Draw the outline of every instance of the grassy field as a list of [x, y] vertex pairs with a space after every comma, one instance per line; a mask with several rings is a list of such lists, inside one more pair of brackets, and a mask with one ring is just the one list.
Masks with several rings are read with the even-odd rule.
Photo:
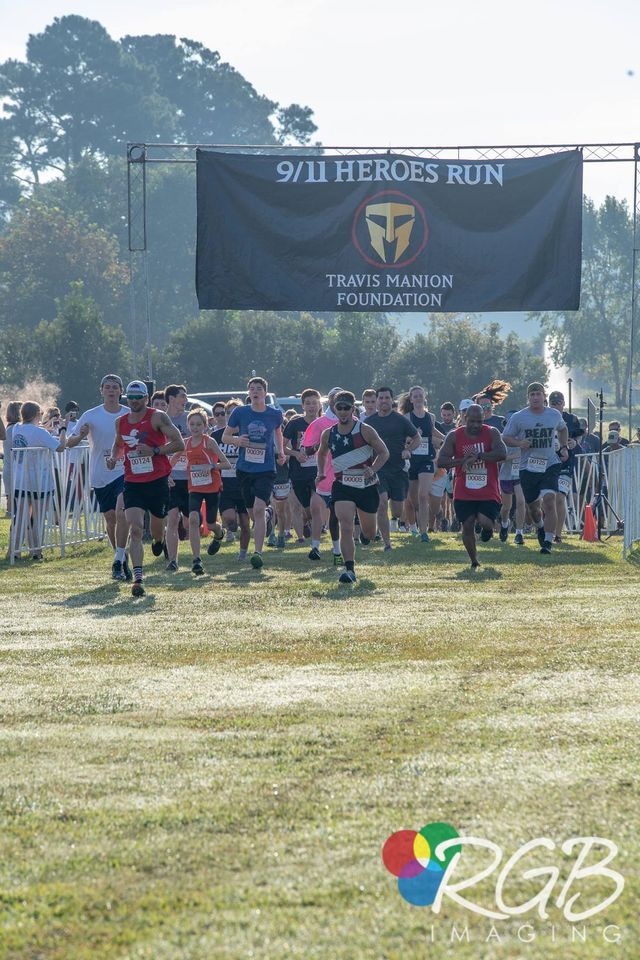
[[[440, 535], [428, 546], [397, 537], [391, 557], [375, 545], [360, 550], [356, 589], [338, 586], [335, 571], [324, 562], [313, 567], [300, 547], [268, 552], [262, 572], [237, 563], [235, 545], [206, 560], [207, 576], [193, 580], [184, 544], [182, 570], [171, 578], [158, 560], [147, 565], [146, 598], [133, 602], [127, 589], [109, 581], [111, 555], [101, 544], [80, 548], [67, 559], [0, 567], [3, 600], [0, 768], [0, 959], [5, 960], [208, 960], [212, 958], [321, 958], [325, 960], [487, 958], [543, 960], [640, 956], [637, 865], [639, 860], [638, 605], [640, 566], [621, 560], [621, 544], [585, 545], [573, 539], [545, 559], [536, 546], [481, 545], [483, 572], [470, 576], [461, 544], [453, 535]], [[627, 880], [623, 895], [605, 912], [578, 926], [582, 942], [552, 903], [547, 920], [533, 914], [495, 924], [446, 900], [440, 913], [406, 904], [381, 860], [382, 845], [392, 832], [441, 820], [500, 845], [508, 858], [526, 841], [545, 836], [559, 844], [573, 836], [606, 836], [621, 848], [613, 865]], [[545, 882], [515, 879], [504, 899], [523, 903]], [[467, 895], [495, 910], [495, 875]], [[612, 891], [611, 881], [589, 880], [580, 887], [594, 904]], [[560, 865], [564, 878], [572, 861], [557, 850], [536, 862]], [[622, 943], [609, 945], [602, 937], [606, 924], [619, 925]], [[530, 922], [536, 939], [520, 943], [515, 931]], [[476, 859], [468, 850], [460, 861], [470, 876]], [[469, 941], [451, 942], [453, 924]], [[0, 546], [6, 548], [7, 524], [1, 523]]]

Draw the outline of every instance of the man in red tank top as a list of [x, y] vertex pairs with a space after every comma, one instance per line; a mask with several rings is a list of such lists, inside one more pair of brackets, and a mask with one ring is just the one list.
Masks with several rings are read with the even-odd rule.
[[446, 469], [455, 468], [454, 489], [454, 508], [456, 516], [462, 527], [462, 538], [471, 562], [471, 569], [476, 570], [479, 566], [476, 549], [475, 528], [476, 521], [482, 526], [481, 539], [486, 542], [492, 538], [494, 524], [501, 510], [501, 499], [498, 464], [506, 459], [506, 448], [497, 429], [483, 423], [483, 412], [479, 405], [473, 404], [466, 410], [466, 424], [448, 433], [438, 456], [438, 466]]
[[126, 395], [130, 411], [116, 421], [116, 434], [110, 457], [105, 462], [109, 470], [113, 469], [117, 460], [124, 453], [124, 488], [123, 495], [126, 518], [130, 528], [130, 546], [134, 577], [132, 595], [139, 598], [145, 594], [142, 584], [143, 547], [142, 542], [145, 510], [149, 510], [153, 554], [158, 557], [163, 551], [164, 519], [167, 513], [169, 498], [168, 476], [172, 470], [168, 455], [184, 450], [184, 440], [165, 412], [149, 408], [147, 387], [142, 381], [133, 381], [127, 386]]

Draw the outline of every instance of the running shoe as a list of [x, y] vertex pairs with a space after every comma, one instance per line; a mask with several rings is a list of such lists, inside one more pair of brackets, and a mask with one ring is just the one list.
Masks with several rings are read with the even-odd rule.
[[138, 598], [144, 596], [145, 592], [141, 581], [135, 581], [132, 586], [131, 591], [133, 597]]
[[382, 536], [380, 532], [377, 532], [374, 539], [375, 539], [376, 542], [378, 542], [382, 541]]
[[32, 561], [37, 562], [43, 562], [44, 560], [43, 554], [41, 552], [34, 554], [31, 557]]
[[321, 560], [321, 555], [319, 549], [314, 546], [309, 553], [307, 557], [311, 560]]
[[430, 542], [430, 538], [428, 533], [424, 532], [420, 535], [420, 541], [424, 543], [428, 543]]
[[121, 582], [126, 580], [122, 561], [114, 560], [112, 564], [112, 580]]
[[251, 566], [255, 569], [260, 569], [263, 565], [263, 560], [261, 554], [255, 552], [250, 559]]
[[356, 573], [352, 570], [346, 570], [342, 572], [339, 578], [339, 583], [347, 584], [351, 584], [356, 582]]
[[229, 543], [233, 543], [235, 540], [235, 533], [232, 531], [228, 530], [226, 536], [226, 542]]
[[408, 529], [404, 521], [399, 521], [398, 524], [398, 532], [407, 533]]
[[461, 527], [460, 526], [460, 522], [456, 519], [455, 519], [451, 521], [450, 528], [449, 527], [450, 531], [455, 533], [460, 532]]
[[209, 543], [207, 550], [208, 555], [212, 556], [216, 554], [220, 549], [223, 537], [215, 538]]
[[275, 534], [272, 529], [270, 534], [268, 535], [267, 540], [267, 546], [272, 547], [277, 547], [277, 538]]
[[516, 533], [514, 540], [514, 544], [519, 545], [524, 545], [524, 538], [522, 534], [520, 533]]
[[554, 543], [558, 544], [562, 544], [563, 542], [562, 538], [557, 536], [554, 539]]
[[392, 544], [385, 544], [383, 553], [384, 552], [391, 551], [392, 549]]
[[166, 566], [166, 570], [173, 573], [178, 571], [178, 565], [176, 560], [171, 560]]
[[305, 543], [305, 539], [303, 538], [296, 538], [296, 544], [300, 545], [304, 545]]
[[470, 571], [475, 573], [479, 570], [480, 564], [476, 561], [477, 562], [472, 562], [470, 565]]
[[447, 532], [449, 528], [449, 523], [447, 519], [443, 517], [440, 523], [440, 528], [441, 532]]
[[360, 534], [360, 544], [364, 546], [369, 545], [371, 541], [367, 538], [361, 533]]
[[537, 530], [537, 536], [540, 546], [544, 545], [545, 541], [545, 534], [544, 527], [538, 527]]
[[133, 579], [133, 573], [129, 565], [128, 555], [125, 555], [125, 559], [123, 563], [123, 571], [127, 582], [131, 582]]
[[480, 537], [481, 542], [486, 542], [490, 541], [493, 537], [493, 530], [489, 529], [481, 528]]
[[151, 545], [151, 549], [152, 553], [155, 557], [159, 557], [162, 554], [165, 547], [165, 543], [164, 540], [160, 541], [153, 540]]
[[419, 535], [419, 531], [416, 525], [413, 525], [410, 530], [411, 534], [413, 537], [417, 537]]
[[277, 539], [276, 547], [280, 549], [284, 549], [285, 547], [286, 540], [286, 536], [284, 535], [279, 535]]
[[203, 575], [205, 571], [202, 562], [200, 558], [195, 558], [192, 564], [192, 573], [196, 575]]
[[552, 544], [548, 541], [544, 541], [540, 549], [540, 554], [551, 554], [552, 550]]
[[344, 561], [342, 556], [341, 553], [334, 553], [333, 556], [333, 562], [334, 566], [342, 566], [344, 565]]
[[499, 538], [501, 542], [507, 542], [509, 533], [509, 528], [501, 525], [499, 534]]

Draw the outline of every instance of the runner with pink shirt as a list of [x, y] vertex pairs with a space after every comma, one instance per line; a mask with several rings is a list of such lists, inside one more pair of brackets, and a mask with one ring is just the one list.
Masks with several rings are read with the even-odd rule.
[[[339, 526], [331, 499], [331, 490], [335, 475], [332, 464], [331, 454], [328, 454], [326, 463], [324, 480], [316, 483], [316, 493], [321, 497], [329, 511], [329, 528], [332, 544], [334, 566], [343, 566], [343, 560], [340, 548], [339, 535]], [[328, 393], [328, 401], [329, 407], [325, 414], [311, 423], [304, 435], [303, 445], [307, 454], [315, 454], [320, 444], [322, 433], [327, 429], [335, 425], [338, 419], [333, 409], [335, 397], [342, 391], [342, 387], [335, 387]]]

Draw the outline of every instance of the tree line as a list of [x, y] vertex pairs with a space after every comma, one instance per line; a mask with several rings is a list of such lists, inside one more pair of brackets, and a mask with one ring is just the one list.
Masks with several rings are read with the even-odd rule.
[[[165, 35], [112, 38], [100, 23], [76, 15], [56, 18], [42, 33], [30, 36], [25, 59], [0, 63], [0, 92], [4, 105], [0, 125], [0, 377], [15, 385], [39, 375], [66, 385], [95, 361], [121, 370], [133, 367], [129, 313], [125, 142], [172, 141], [311, 145], [316, 128], [310, 106], [282, 105], [259, 93], [236, 69], [196, 40]], [[432, 315], [419, 335], [401, 341], [390, 318], [380, 314], [311, 315], [237, 312], [198, 313], [193, 281], [195, 248], [195, 186], [192, 168], [154, 166], [148, 177], [148, 264], [155, 363], [159, 378], [173, 378], [171, 367], [194, 388], [211, 389], [232, 377], [243, 382], [250, 369], [269, 369], [283, 391], [311, 382], [325, 389], [338, 379], [358, 389], [380, 380], [422, 382], [435, 397], [460, 398], [498, 374], [519, 384], [521, 359], [542, 377], [541, 359], [515, 336], [502, 337], [498, 324], [484, 327], [451, 315]], [[532, 315], [532, 335], [541, 329], [552, 337], [555, 361], [583, 367], [587, 373], [612, 384], [619, 404], [628, 380], [632, 223], [626, 204], [609, 197], [599, 208], [585, 198], [582, 309], [576, 314]]]

